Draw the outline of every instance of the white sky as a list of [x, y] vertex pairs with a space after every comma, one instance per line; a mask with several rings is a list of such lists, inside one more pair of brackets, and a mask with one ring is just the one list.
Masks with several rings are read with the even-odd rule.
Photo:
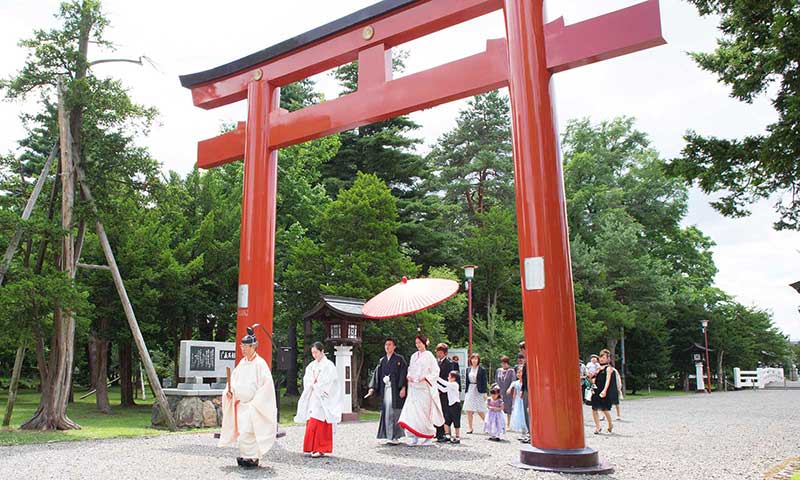
[[[95, 74], [122, 78], [136, 102], [156, 106], [162, 113], [150, 136], [141, 140], [163, 164], [164, 168], [186, 173], [195, 161], [196, 141], [216, 135], [222, 122], [245, 119], [244, 103], [209, 111], [193, 107], [189, 91], [180, 87], [177, 75], [204, 70], [230, 61], [309, 30], [375, 2], [371, 0], [214, 1], [196, 0], [191, 2], [105, 0], [104, 7], [112, 24], [106, 36], [120, 47], [114, 57], [147, 55], [158, 64], [158, 70], [123, 64], [97, 65]], [[636, 117], [638, 128], [649, 134], [654, 146], [666, 159], [677, 155], [683, 146], [682, 136], [689, 128], [703, 134], [731, 138], [762, 132], [777, 116], [765, 98], [749, 106], [729, 98], [727, 88], [696, 67], [685, 52], [713, 50], [717, 36], [716, 19], [700, 19], [693, 7], [682, 0], [661, 0], [663, 30], [668, 45], [555, 75], [555, 102], [561, 127], [571, 118], [588, 116], [595, 122], [623, 115]], [[687, 225], [694, 224], [715, 241], [714, 256], [719, 271], [715, 284], [746, 304], [771, 310], [779, 327], [794, 339], [800, 339], [800, 296], [787, 285], [800, 279], [800, 232], [776, 232], [770, 227], [776, 218], [768, 201], [755, 205], [752, 216], [744, 219], [726, 219], [708, 207], [708, 198], [698, 191], [692, 191]], [[404, 46], [410, 52], [407, 74], [483, 51], [486, 39], [505, 36], [501, 12], [497, 12]], [[0, 0], [0, 78], [14, 74], [24, 62], [25, 52], [16, 45], [20, 39], [30, 37], [33, 29], [53, 27], [58, 0]], [[637, 3], [637, 0], [547, 0], [551, 19], [563, 14], [568, 24]], [[423, 127], [424, 151], [444, 132], [451, 128], [463, 100], [412, 115]], [[24, 134], [17, 119], [19, 112], [32, 106], [4, 103], [0, 103], [0, 152], [12, 151]], [[337, 96], [337, 85], [324, 74], [317, 78], [319, 88], [330, 98]], [[91, 59], [108, 58], [107, 53], [90, 52]]]

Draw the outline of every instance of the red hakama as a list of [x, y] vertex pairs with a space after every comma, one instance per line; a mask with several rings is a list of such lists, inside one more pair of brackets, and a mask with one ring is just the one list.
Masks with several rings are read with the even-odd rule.
[[316, 452], [325, 453], [332, 453], [333, 442], [332, 433], [332, 424], [324, 421], [321, 421], [312, 417], [308, 419], [306, 427], [303, 448], [304, 453], [312, 453]]

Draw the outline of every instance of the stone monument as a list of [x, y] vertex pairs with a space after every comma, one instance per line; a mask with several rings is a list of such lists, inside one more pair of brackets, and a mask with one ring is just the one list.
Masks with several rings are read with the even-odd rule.
[[[179, 376], [185, 379], [177, 388], [165, 388], [164, 392], [178, 427], [185, 428], [217, 427], [221, 426], [222, 417], [221, 410], [221, 399], [226, 383], [226, 368], [234, 369], [236, 344], [232, 342], [182, 341], [180, 345], [179, 362]], [[154, 405], [151, 421], [154, 426], [167, 426], [158, 405]], [[206, 378], [214, 378], [214, 384], [203, 383]]]

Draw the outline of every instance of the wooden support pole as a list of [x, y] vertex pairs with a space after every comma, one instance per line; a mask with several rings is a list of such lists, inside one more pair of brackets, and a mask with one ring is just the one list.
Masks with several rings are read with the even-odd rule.
[[[25, 223], [30, 217], [33, 209], [54, 161], [59, 150], [57, 143], [52, 149], [43, 167], [39, 177], [25, 207], [22, 214], [21, 221]], [[9, 267], [14, 254], [17, 249], [23, 233], [23, 226], [20, 224], [17, 228], [7, 248], [0, 267], [0, 285], [2, 285], [5, 274]]]
[[141, 363], [140, 362], [139, 368], [140, 372], [139, 373], [139, 378], [141, 386], [141, 391], [142, 395], [141, 397], [142, 401], [147, 399], [145, 388], [144, 379], [144, 375], [143, 375]]
[[[101, 222], [96, 220], [96, 231], [102, 248], [111, 271], [113, 280], [122, 304], [133, 337], [139, 351], [141, 360], [145, 367], [151, 387], [171, 432], [177, 430], [177, 426], [169, 408], [169, 406], [156, 374], [150, 355], [143, 338], [131, 304], [127, 295], [122, 278], [104, 228]], [[79, 165], [76, 169], [81, 189], [92, 209], [96, 212], [96, 207], [82, 168]]]
[[86, 222], [82, 218], [79, 224], [78, 232], [76, 240], [74, 249], [75, 251], [74, 256], [74, 260], [75, 264], [73, 268], [77, 270], [82, 252], [82, 249], [84, 244], [86, 229]]
[[[94, 394], [97, 390], [97, 388], [93, 389], [79, 398], [81, 400], [90, 396]], [[122, 377], [118, 376], [113, 379], [107, 382], [107, 387], [111, 386], [114, 383], [121, 379], [121, 378]]]
[[94, 270], [105, 270], [110, 271], [111, 267], [104, 265], [87, 264], [81, 263], [77, 263], [77, 268], [87, 269]]
[[11, 382], [9, 388], [9, 394], [7, 402], [6, 412], [3, 421], [2, 426], [6, 427], [10, 425], [10, 423], [17, 394], [19, 381], [26, 348], [24, 346], [20, 346], [17, 350], [13, 370]]

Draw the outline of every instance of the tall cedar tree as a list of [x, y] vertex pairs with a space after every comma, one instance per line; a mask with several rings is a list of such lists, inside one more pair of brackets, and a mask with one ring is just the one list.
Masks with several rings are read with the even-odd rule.
[[719, 29], [722, 34], [716, 50], [710, 53], [691, 53], [692, 57], [701, 68], [717, 75], [718, 79], [730, 87], [732, 97], [748, 103], [768, 92], [776, 92], [771, 102], [778, 114], [778, 120], [767, 127], [765, 133], [751, 135], [741, 139], [722, 139], [690, 131], [685, 138], [687, 142], [681, 156], [669, 165], [668, 171], [691, 184], [696, 182], [705, 193], [716, 192], [722, 196], [711, 205], [725, 216], [738, 217], [749, 215], [748, 205], [761, 199], [776, 198], [775, 208], [778, 216], [773, 228], [800, 230], [800, 10], [796, 0], [686, 0], [696, 6], [701, 16], [712, 15], [721, 16]]

